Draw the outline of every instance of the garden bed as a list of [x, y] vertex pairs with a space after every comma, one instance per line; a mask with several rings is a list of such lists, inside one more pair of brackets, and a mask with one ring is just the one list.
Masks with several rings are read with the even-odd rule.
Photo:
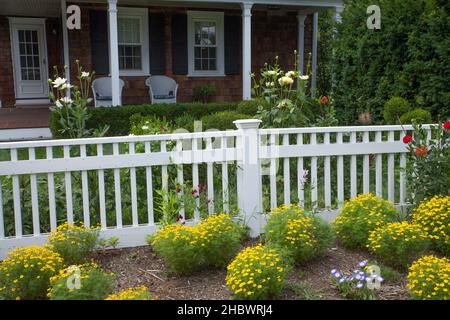
[[[152, 295], [164, 300], [176, 300], [180, 299], [193, 300], [222, 299], [230, 299], [232, 294], [225, 284], [226, 270], [205, 270], [189, 276], [173, 276], [166, 274], [167, 267], [164, 261], [152, 250], [151, 246], [133, 248], [109, 250], [98, 253], [94, 258], [105, 270], [116, 273], [117, 277], [115, 285], [118, 291], [128, 287], [143, 285], [149, 288]], [[315, 259], [301, 266], [297, 266], [292, 273], [281, 298], [286, 300], [309, 299], [343, 299], [338, 290], [332, 287], [329, 276], [331, 269], [335, 268], [345, 272], [353, 271], [356, 261], [373, 258], [365, 252], [346, 249], [336, 243], [324, 256]], [[405, 274], [397, 280], [384, 282], [378, 292], [379, 299], [386, 300], [400, 300], [408, 299], [408, 291], [405, 285]], [[253, 245], [256, 241], [248, 241], [245, 246]]]

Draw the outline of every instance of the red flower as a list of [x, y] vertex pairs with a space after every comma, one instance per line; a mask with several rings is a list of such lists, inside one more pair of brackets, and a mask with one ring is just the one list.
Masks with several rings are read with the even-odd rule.
[[443, 124], [443, 126], [446, 130], [450, 130], [450, 121], [445, 121]]
[[328, 98], [326, 96], [322, 96], [321, 99], [321, 103], [322, 105], [326, 105], [328, 102]]
[[412, 141], [412, 136], [410, 135], [405, 135], [403, 138], [403, 143], [407, 144]]
[[178, 186], [176, 188], [176, 192], [179, 193], [183, 190]]
[[183, 216], [181, 215], [179, 215], [176, 220], [177, 222], [183, 219]]
[[428, 150], [426, 146], [421, 146], [417, 147], [415, 151], [416, 155], [420, 157], [421, 158], [422, 158], [428, 154]]
[[195, 195], [197, 192], [196, 188], [195, 190], [194, 188], [191, 192], [192, 195]]

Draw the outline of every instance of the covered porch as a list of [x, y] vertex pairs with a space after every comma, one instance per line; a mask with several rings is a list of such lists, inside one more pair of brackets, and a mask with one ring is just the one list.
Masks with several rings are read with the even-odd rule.
[[[251, 98], [251, 72], [257, 72], [265, 62], [271, 62], [276, 55], [287, 70], [293, 67], [293, 51], [298, 51], [299, 70], [303, 73], [309, 61], [312, 73], [311, 88], [316, 85], [318, 20], [319, 10], [326, 8], [335, 10], [337, 20], [342, 9], [342, 0], [313, 1], [299, 0], [260, 0], [256, 1], [228, 0], [215, 1], [197, 0], [155, 0], [76, 0], [72, 1], [60, 0], [37, 1], [5, 0], [3, 6], [2, 15], [10, 20], [18, 17], [41, 18], [45, 20], [46, 36], [44, 40], [47, 56], [41, 55], [41, 82], [52, 76], [52, 65], [68, 66], [67, 78], [74, 79], [76, 72], [74, 62], [77, 58], [86, 69], [95, 70], [98, 76], [110, 76], [112, 80], [112, 105], [149, 103], [148, 89], [143, 82], [151, 75], [165, 75], [174, 79], [180, 86], [178, 101], [183, 102], [192, 101], [192, 90], [196, 86], [208, 83], [217, 87], [216, 101], [233, 101]], [[18, 97], [18, 79], [21, 75], [16, 70], [7, 85], [5, 78], [1, 79], [0, 97], [3, 107], [10, 107], [28, 103]], [[199, 48], [199, 52], [208, 52], [206, 60], [202, 53], [198, 57], [195, 39], [196, 22], [203, 22], [203, 31], [207, 25], [214, 27], [211, 36], [215, 42]], [[76, 5], [80, 10], [81, 27], [70, 30], [66, 27], [67, 19], [72, 17], [75, 11], [71, 5]], [[124, 79], [123, 100], [120, 96], [119, 79]], [[45, 82], [42, 87], [43, 98], [48, 89]], [[14, 53], [10, 53], [10, 64], [14, 65]], [[10, 31], [10, 40], [14, 41], [14, 36]]]

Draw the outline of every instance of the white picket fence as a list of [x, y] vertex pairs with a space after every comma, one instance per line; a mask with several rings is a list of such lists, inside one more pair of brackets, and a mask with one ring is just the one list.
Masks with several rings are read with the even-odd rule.
[[[166, 192], [170, 189], [169, 181], [173, 178], [181, 185], [187, 180], [195, 190], [200, 183], [207, 185], [207, 213], [230, 212], [230, 198], [237, 199], [236, 205], [241, 216], [250, 227], [252, 237], [261, 233], [267, 208], [290, 203], [308, 204], [314, 210], [325, 209], [328, 213], [336, 211], [346, 199], [370, 191], [401, 205], [405, 205], [405, 175], [399, 168], [405, 167], [407, 149], [401, 140], [409, 126], [370, 126], [273, 129], [258, 129], [260, 120], [240, 120], [235, 122], [238, 130], [160, 135], [0, 143], [0, 184], [0, 260], [14, 247], [46, 242], [48, 232], [64, 221], [82, 220], [89, 227], [94, 216], [99, 222], [103, 237], [119, 237], [121, 247], [144, 245], [146, 236], [158, 229], [158, 223], [155, 219], [154, 196], [154, 182], [158, 182]], [[106, 212], [106, 204], [109, 188], [105, 183], [105, 171], [110, 171], [113, 178], [115, 212]], [[123, 169], [129, 174], [130, 212], [123, 212]], [[81, 195], [73, 193], [73, 179], [76, 174], [80, 175]], [[31, 205], [29, 217], [24, 213], [24, 196], [29, 196]], [[96, 172], [95, 187], [89, 185], [88, 173]], [[74, 198], [81, 199], [80, 207], [83, 212], [74, 212]], [[198, 208], [189, 223], [195, 224], [201, 218]], [[138, 199], [138, 188], [146, 188], [145, 198]], [[236, 181], [229, 181], [229, 170], [234, 168]], [[64, 193], [64, 203], [57, 202], [56, 193]], [[38, 193], [43, 182], [46, 186], [44, 196]], [[93, 210], [90, 203], [94, 198], [99, 207]], [[145, 186], [137, 185], [137, 174], [143, 182]], [[144, 219], [142, 213], [142, 201], [146, 202]], [[61, 175], [63, 183], [57, 183], [56, 175]], [[185, 180], [186, 167], [192, 175]], [[61, 156], [54, 156], [54, 150], [61, 150]], [[107, 221], [107, 214], [114, 216], [114, 221]], [[130, 216], [129, 223], [124, 223], [124, 215]], [[29, 219], [30, 223], [25, 233], [24, 226]], [[201, 166], [207, 169], [202, 176]], [[156, 177], [154, 168], [160, 168]], [[43, 226], [44, 222], [49, 226], [47, 231]], [[179, 213], [184, 217], [185, 213], [182, 209]], [[169, 172], [176, 172], [174, 178]], [[198, 180], [201, 175], [205, 181]]]

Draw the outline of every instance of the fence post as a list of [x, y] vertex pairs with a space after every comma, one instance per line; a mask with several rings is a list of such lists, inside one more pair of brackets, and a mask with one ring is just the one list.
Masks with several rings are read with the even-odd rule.
[[240, 134], [237, 140], [237, 148], [238, 152], [242, 152], [242, 158], [237, 163], [237, 183], [238, 205], [241, 216], [250, 229], [250, 236], [255, 237], [259, 236], [261, 232], [262, 194], [262, 184], [260, 160], [259, 156], [260, 142], [258, 128], [262, 120], [252, 119], [233, 121], [238, 129]]

